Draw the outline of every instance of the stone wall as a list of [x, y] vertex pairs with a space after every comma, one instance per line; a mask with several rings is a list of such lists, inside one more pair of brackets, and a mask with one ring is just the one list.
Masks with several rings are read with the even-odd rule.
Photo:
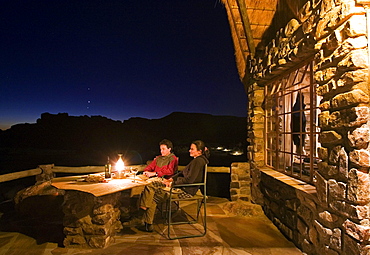
[[[318, 227], [315, 223], [315, 217], [317, 217], [318, 205], [317, 197], [314, 187], [310, 185], [305, 185], [296, 181], [294, 182], [299, 185], [292, 185], [287, 183], [286, 180], [293, 179], [281, 173], [268, 169], [263, 169], [258, 180], [259, 184], [259, 189], [263, 196], [263, 204], [264, 212], [281, 231], [284, 235], [294, 242], [300, 248], [305, 252], [309, 254], [328, 254], [324, 252], [315, 253], [315, 247], [320, 247], [319, 243], [322, 237], [315, 232]], [[332, 237], [328, 244], [334, 243], [335, 240]], [[330, 239], [330, 237], [325, 237], [325, 240]], [[330, 215], [325, 217], [333, 216], [327, 212]]]
[[104, 248], [114, 241], [114, 235], [122, 229], [122, 225], [120, 221], [120, 217], [119, 202], [121, 193], [119, 192], [109, 195], [98, 197], [88, 193], [77, 191], [65, 190], [63, 207], [64, 219], [64, 233], [66, 236], [63, 242], [65, 247], [74, 248], [78, 247], [83, 248], [91, 247], [94, 248]]
[[[250, 145], [248, 149], [251, 161], [252, 191], [252, 199], [263, 206], [265, 212], [282, 231], [288, 237], [307, 254], [370, 254], [370, 179], [369, 175], [370, 157], [370, 132], [369, 87], [368, 79], [369, 73], [367, 36], [365, 8], [356, 4], [355, 0], [332, 0], [326, 1], [310, 0], [301, 9], [297, 18], [292, 20], [282, 29], [277, 32], [276, 36], [265, 49], [263, 53], [252, 58], [249, 63], [250, 79], [248, 86], [249, 108], [248, 133]], [[318, 151], [321, 162], [315, 176], [315, 193], [308, 193], [274, 177], [264, 173], [263, 110], [261, 106], [263, 99], [263, 85], [310, 58], [314, 59], [314, 80], [317, 85], [316, 91], [323, 99], [320, 104], [321, 113], [319, 117], [320, 137], [321, 146]]]
[[251, 184], [252, 184], [250, 162], [235, 162], [231, 164], [231, 175], [230, 192], [231, 202], [225, 204], [223, 208], [226, 211], [234, 215], [243, 216], [256, 216], [263, 215], [263, 212], [261, 206], [255, 203], [252, 203]]
[[250, 187], [251, 183], [250, 166], [250, 164], [245, 162], [238, 162], [236, 163], [232, 163], [231, 166], [231, 175], [230, 192], [230, 196], [232, 201], [240, 200], [248, 202], [252, 201], [251, 200], [251, 191]]

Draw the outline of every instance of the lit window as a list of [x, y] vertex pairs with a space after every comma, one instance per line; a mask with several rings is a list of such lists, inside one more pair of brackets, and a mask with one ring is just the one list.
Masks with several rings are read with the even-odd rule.
[[316, 94], [316, 87], [313, 81], [312, 62], [300, 68], [296, 69], [279, 79], [269, 84], [265, 88], [265, 102], [264, 100], [266, 134], [265, 138], [266, 152], [266, 165], [292, 176], [311, 183], [313, 182], [314, 171], [317, 167], [319, 160], [317, 156], [317, 147], [319, 146], [318, 137], [319, 130], [318, 125], [318, 117], [319, 111], [318, 106], [320, 99]]

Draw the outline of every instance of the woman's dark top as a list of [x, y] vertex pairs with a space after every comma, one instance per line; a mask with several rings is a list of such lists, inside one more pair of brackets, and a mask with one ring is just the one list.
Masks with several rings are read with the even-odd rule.
[[[184, 184], [200, 183], [203, 182], [203, 178], [204, 170], [205, 165], [209, 163], [208, 159], [203, 155], [202, 155], [193, 159], [185, 168], [185, 169], [172, 177], [174, 181], [173, 180], [173, 185]], [[192, 186], [190, 187], [183, 187], [182, 189], [186, 192], [194, 196], [199, 188], [199, 186]]]

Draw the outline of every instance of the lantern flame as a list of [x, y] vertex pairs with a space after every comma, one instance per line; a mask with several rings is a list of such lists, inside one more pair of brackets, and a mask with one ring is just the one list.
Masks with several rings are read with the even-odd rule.
[[122, 159], [121, 155], [119, 155], [119, 158], [117, 162], [116, 163], [115, 169], [119, 172], [123, 171], [125, 167], [125, 165]]

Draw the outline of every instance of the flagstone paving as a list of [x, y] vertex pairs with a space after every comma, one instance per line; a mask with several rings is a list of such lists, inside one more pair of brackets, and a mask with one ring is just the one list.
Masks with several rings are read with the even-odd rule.
[[115, 242], [103, 249], [94, 249], [66, 248], [62, 247], [63, 235], [61, 222], [52, 222], [36, 228], [32, 222], [11, 222], [11, 216], [4, 226], [4, 215], [0, 215], [3, 219], [0, 235], [0, 255], [16, 255], [20, 254], [29, 255], [50, 254], [54, 255], [85, 254], [97, 255], [104, 254], [120, 255], [127, 254], [143, 255], [147, 254], [176, 255], [200, 254], [219, 255], [297, 255], [304, 254], [282, 235], [278, 230], [264, 215], [253, 216], [234, 216], [222, 209], [224, 204], [230, 202], [226, 199], [210, 197], [207, 202], [207, 236], [201, 237], [173, 240], [168, 240], [165, 236], [167, 227], [161, 223], [156, 225], [153, 233], [141, 232], [134, 227], [126, 225], [116, 237]]

